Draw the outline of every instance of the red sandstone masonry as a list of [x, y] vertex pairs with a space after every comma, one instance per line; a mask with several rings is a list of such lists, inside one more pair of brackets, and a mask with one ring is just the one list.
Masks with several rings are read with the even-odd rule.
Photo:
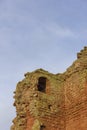
[[61, 74], [57, 74], [55, 75], [48, 72], [44, 70], [40, 69], [30, 73], [25, 74], [25, 78], [20, 82], [17, 85], [14, 98], [15, 98], [15, 100], [14, 104], [16, 108], [17, 114], [16, 118], [13, 121], [13, 125], [10, 130], [87, 130], [87, 47], [84, 47], [84, 48], [81, 52], [77, 54], [77, 60], [67, 69], [65, 73]]

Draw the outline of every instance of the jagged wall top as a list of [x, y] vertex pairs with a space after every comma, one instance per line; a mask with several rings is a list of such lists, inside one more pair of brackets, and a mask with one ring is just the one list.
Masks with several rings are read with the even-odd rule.
[[86, 69], [87, 69], [87, 47], [85, 46], [83, 50], [82, 50], [78, 53], [77, 54], [77, 58], [69, 68], [68, 67], [65, 73], [64, 72], [64, 77], [68, 77], [72, 74], [77, 72], [82, 71]]
[[83, 58], [87, 58], [86, 55], [87, 57], [87, 46], [85, 46], [84, 49], [82, 49], [78, 54], [77, 52], [77, 57], [78, 59]]

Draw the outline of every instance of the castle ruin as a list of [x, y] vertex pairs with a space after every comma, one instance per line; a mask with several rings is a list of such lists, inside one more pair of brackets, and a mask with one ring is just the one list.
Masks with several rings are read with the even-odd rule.
[[16, 115], [17, 115], [13, 121], [13, 125], [11, 126], [11, 130], [87, 130], [87, 47], [84, 47], [84, 49], [80, 51], [77, 55], [77, 60], [73, 62], [73, 63], [64, 73], [60, 74], [55, 74], [49, 73], [49, 72], [42, 69], [39, 69], [30, 73], [29, 72], [25, 74], [25, 78], [17, 84], [14, 97], [15, 99], [14, 105], [16, 108]]

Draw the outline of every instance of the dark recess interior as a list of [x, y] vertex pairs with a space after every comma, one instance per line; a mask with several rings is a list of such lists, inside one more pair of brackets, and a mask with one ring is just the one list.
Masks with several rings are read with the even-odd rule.
[[46, 92], [46, 78], [44, 77], [40, 77], [38, 80], [38, 91], [45, 92]]

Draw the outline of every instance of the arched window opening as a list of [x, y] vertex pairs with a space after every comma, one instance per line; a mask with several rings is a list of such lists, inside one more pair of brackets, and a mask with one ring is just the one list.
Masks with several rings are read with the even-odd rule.
[[40, 77], [38, 80], [38, 91], [45, 92], [46, 92], [46, 78], [44, 77]]

